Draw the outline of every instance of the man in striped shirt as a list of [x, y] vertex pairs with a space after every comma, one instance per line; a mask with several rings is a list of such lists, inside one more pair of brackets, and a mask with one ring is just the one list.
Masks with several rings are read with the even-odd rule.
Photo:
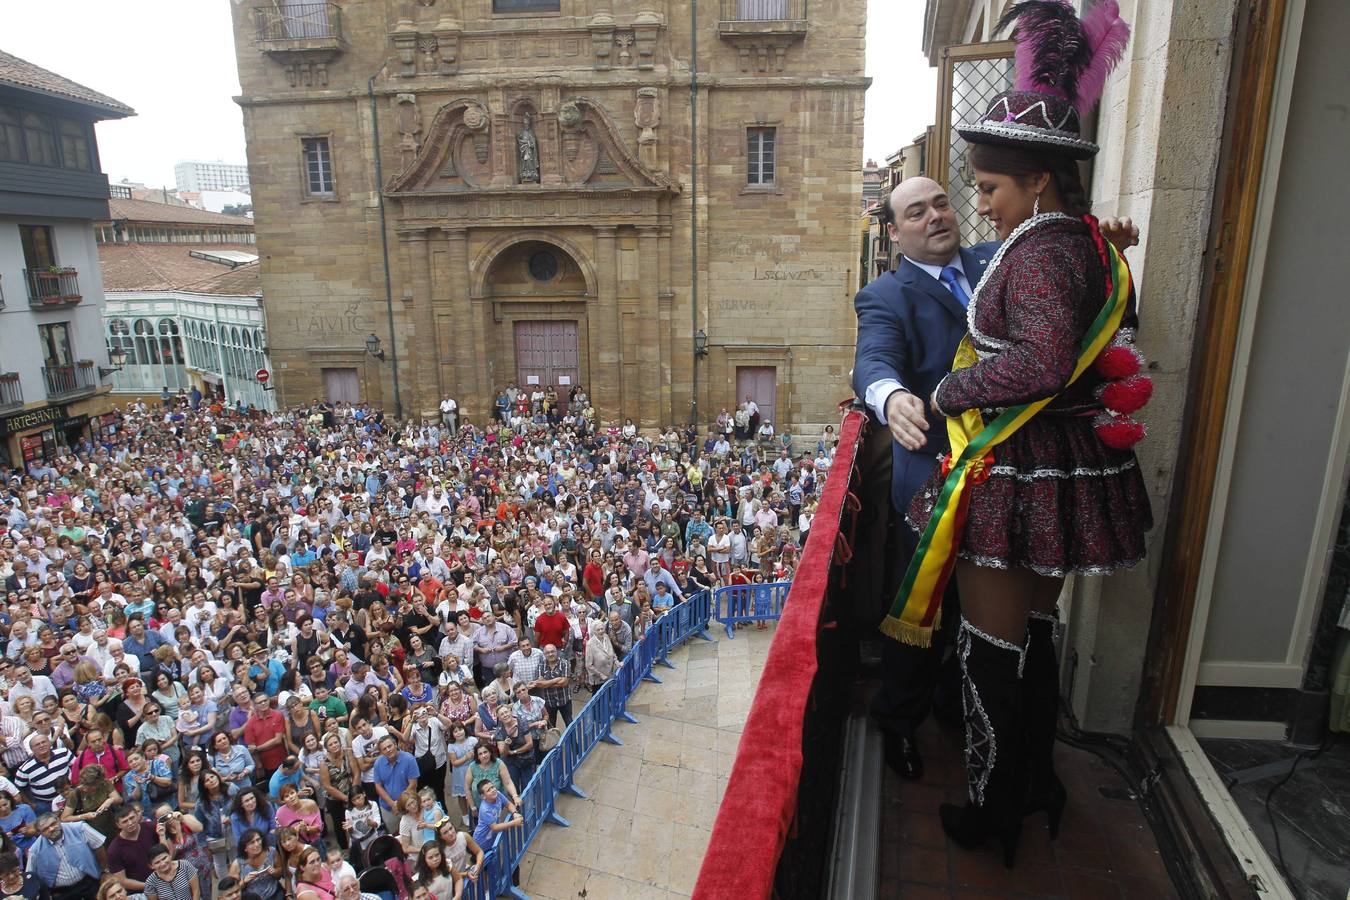
[[30, 744], [32, 756], [15, 770], [13, 780], [17, 787], [30, 799], [35, 812], [50, 812], [52, 801], [59, 795], [62, 779], [69, 777], [74, 755], [63, 745], [54, 748], [46, 735], [39, 734], [32, 737]]
[[25, 746], [24, 740], [32, 730], [20, 717], [12, 715], [0, 715], [0, 758], [11, 772], [21, 766], [29, 757], [29, 752]]

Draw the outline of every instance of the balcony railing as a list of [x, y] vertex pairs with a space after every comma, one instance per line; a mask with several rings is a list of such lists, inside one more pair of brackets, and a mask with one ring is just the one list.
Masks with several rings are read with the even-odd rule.
[[341, 9], [336, 4], [328, 2], [294, 3], [287, 0], [274, 0], [274, 2], [258, 6], [253, 9], [256, 28], [256, 38], [267, 49], [318, 49], [335, 47], [342, 42]]
[[81, 301], [77, 270], [71, 267], [25, 270], [25, 279], [27, 284], [30, 305], [37, 308], [72, 305]]
[[762, 23], [806, 20], [807, 0], [721, 0], [721, 23], [742, 22], [757, 22]]
[[0, 373], [0, 409], [7, 409], [19, 407], [23, 405], [22, 389], [18, 373], [14, 372]]
[[87, 364], [76, 363], [42, 367], [42, 370], [48, 399], [56, 400], [94, 391], [97, 387], [95, 366], [91, 363]]

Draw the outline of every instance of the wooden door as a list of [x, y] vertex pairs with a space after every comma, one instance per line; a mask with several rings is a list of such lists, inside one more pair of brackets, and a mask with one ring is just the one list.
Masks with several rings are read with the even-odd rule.
[[356, 368], [324, 368], [322, 371], [326, 400], [331, 403], [344, 402], [356, 404], [361, 402], [359, 376]]
[[531, 391], [535, 385], [554, 387], [560, 400], [565, 407], [570, 389], [580, 381], [579, 360], [579, 329], [576, 320], [540, 320], [515, 322], [514, 330], [517, 375], [517, 383], [523, 390]]
[[737, 366], [736, 371], [736, 391], [735, 402], [738, 406], [749, 394], [759, 408], [761, 420], [774, 423], [775, 431], [779, 429], [776, 413], [776, 366]]

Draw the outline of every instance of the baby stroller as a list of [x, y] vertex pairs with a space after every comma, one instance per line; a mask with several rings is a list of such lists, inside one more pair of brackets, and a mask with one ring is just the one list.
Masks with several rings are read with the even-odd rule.
[[367, 849], [366, 854], [367, 867], [358, 878], [361, 892], [378, 895], [384, 900], [409, 900], [411, 893], [411, 875], [406, 862], [403, 849], [397, 837], [386, 834], [373, 841]]

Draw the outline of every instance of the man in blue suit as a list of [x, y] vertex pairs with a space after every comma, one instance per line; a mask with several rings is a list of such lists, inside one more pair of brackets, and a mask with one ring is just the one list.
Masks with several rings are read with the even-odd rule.
[[[949, 448], [944, 420], [926, 415], [927, 401], [950, 368], [959, 341], [967, 330], [967, 306], [973, 293], [999, 246], [996, 241], [962, 248], [958, 219], [942, 186], [929, 178], [917, 177], [900, 182], [882, 203], [882, 221], [891, 240], [904, 257], [897, 268], [864, 287], [854, 298], [859, 331], [852, 380], [856, 396], [863, 399], [874, 423], [887, 429], [891, 438], [890, 510], [873, 510], [871, 518], [889, 525], [892, 542], [882, 592], [888, 608], [920, 536], [903, 521], [912, 496], [925, 484], [938, 460]], [[873, 703], [872, 715], [885, 734], [887, 763], [904, 778], [919, 779], [924, 769], [913, 734], [932, 706], [946, 644], [944, 626], [929, 648], [918, 648], [890, 639], [884, 640], [882, 686]], [[1138, 242], [1138, 233], [1128, 219], [1101, 221], [1102, 234], [1121, 250]], [[956, 609], [943, 609], [943, 625], [957, 621]], [[952, 580], [946, 604], [952, 604], [956, 580]]]
[[[991, 242], [963, 249], [958, 221], [945, 190], [935, 181], [922, 177], [903, 180], [883, 201], [881, 218], [891, 240], [903, 256], [899, 266], [860, 290], [855, 299], [858, 328], [853, 384], [856, 395], [864, 400], [874, 422], [886, 425], [891, 437], [891, 512], [894, 563], [885, 588], [892, 594], [917, 545], [918, 535], [902, 521], [909, 502], [928, 478], [948, 443], [942, 421], [928, 422], [925, 403], [950, 368], [959, 341], [966, 331], [966, 310], [971, 295], [998, 246]], [[932, 705], [945, 643], [939, 637], [930, 648], [917, 648], [891, 640], [884, 641], [882, 685], [871, 712], [885, 734], [887, 762], [904, 778], [918, 779], [924, 769], [913, 734]]]

